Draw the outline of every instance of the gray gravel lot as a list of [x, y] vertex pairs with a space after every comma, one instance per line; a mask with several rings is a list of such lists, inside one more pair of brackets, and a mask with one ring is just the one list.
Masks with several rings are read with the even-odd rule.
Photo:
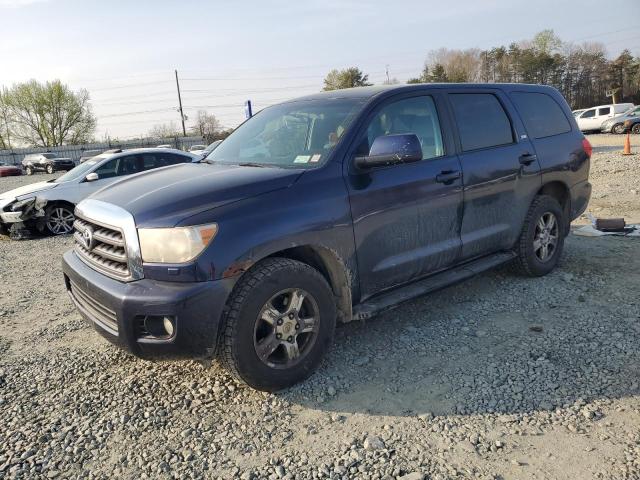
[[[61, 282], [60, 255], [71, 247], [71, 238], [42, 238], [14, 243], [0, 236], [0, 478], [206, 478], [521, 479], [640, 479], [640, 238], [586, 238], [569, 235], [560, 269], [541, 279], [516, 277], [504, 268], [409, 303], [365, 323], [356, 322], [338, 327], [335, 345], [317, 374], [303, 384], [280, 394], [264, 394], [236, 384], [217, 364], [206, 366], [193, 362], [155, 363], [135, 359], [108, 344], [76, 314]], [[640, 155], [626, 158], [613, 150], [596, 152], [593, 160], [594, 212], [640, 222]], [[0, 178], [0, 191], [48, 177]], [[598, 136], [598, 143], [616, 145], [622, 137]]]

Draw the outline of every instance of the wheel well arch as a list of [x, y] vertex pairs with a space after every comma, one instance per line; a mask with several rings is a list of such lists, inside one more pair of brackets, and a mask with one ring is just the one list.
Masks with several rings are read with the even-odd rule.
[[552, 181], [543, 185], [538, 192], [537, 195], [547, 195], [556, 199], [562, 208], [566, 222], [566, 233], [568, 233], [571, 220], [571, 200], [570, 191], [567, 185], [560, 181]]
[[302, 262], [312, 267], [321, 273], [330, 285], [335, 296], [338, 315], [338, 320], [342, 322], [349, 322], [352, 318], [352, 305], [351, 276], [349, 271], [345, 264], [337, 253], [328, 248], [314, 245], [303, 245], [289, 248], [272, 253], [265, 258], [274, 257], [283, 257]]
[[75, 204], [71, 202], [64, 200], [52, 200], [47, 202], [45, 206], [45, 210], [53, 206], [65, 206], [70, 208], [72, 212], [75, 210]]

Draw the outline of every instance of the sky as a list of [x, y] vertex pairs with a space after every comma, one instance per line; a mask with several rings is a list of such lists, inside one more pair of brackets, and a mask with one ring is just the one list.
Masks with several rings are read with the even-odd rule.
[[0, 86], [33, 79], [41, 81], [60, 79], [74, 89], [88, 89], [98, 122], [96, 137], [126, 138], [145, 135], [154, 124], [180, 121], [174, 70], [178, 70], [188, 129], [198, 110], [204, 109], [215, 115], [225, 127], [236, 127], [244, 118], [243, 101], [251, 99], [255, 110], [283, 100], [321, 90], [326, 73], [333, 68], [360, 67], [376, 85], [385, 81], [387, 67], [390, 76], [402, 82], [419, 75], [429, 51], [441, 48], [488, 48], [530, 38], [540, 30], [552, 28], [563, 41], [603, 43], [611, 59], [627, 48], [640, 57], [640, 0], [628, 1], [621, 10], [596, 0], [459, 0], [447, 2], [427, 0], [280, 0], [246, 1], [143, 0], [0, 0]]

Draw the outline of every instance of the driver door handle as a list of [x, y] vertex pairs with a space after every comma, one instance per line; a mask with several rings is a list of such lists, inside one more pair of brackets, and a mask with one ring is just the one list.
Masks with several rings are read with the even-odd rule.
[[445, 184], [449, 184], [457, 179], [461, 178], [461, 172], [456, 170], [445, 170], [436, 176], [436, 182]]
[[525, 153], [519, 157], [519, 163], [526, 166], [530, 165], [532, 163], [537, 160], [537, 156], [535, 154]]

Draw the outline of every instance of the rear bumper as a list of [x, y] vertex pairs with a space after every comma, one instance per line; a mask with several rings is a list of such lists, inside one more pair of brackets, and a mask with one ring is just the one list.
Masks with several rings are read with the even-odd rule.
[[592, 185], [586, 180], [575, 185], [570, 189], [571, 201], [571, 219], [572, 221], [579, 217], [586, 209], [588, 205], [592, 190]]
[[[141, 358], [206, 358], [214, 355], [224, 306], [235, 282], [233, 278], [216, 281], [187, 283], [171, 282], [162, 282], [146, 279], [125, 283], [112, 279], [93, 270], [80, 260], [72, 250], [64, 254], [62, 264], [66, 288], [73, 302], [83, 317], [91, 323], [101, 335], [114, 344]], [[168, 339], [154, 339], [144, 336], [141, 325], [145, 316], [169, 316], [174, 318], [175, 328], [173, 336]]]

